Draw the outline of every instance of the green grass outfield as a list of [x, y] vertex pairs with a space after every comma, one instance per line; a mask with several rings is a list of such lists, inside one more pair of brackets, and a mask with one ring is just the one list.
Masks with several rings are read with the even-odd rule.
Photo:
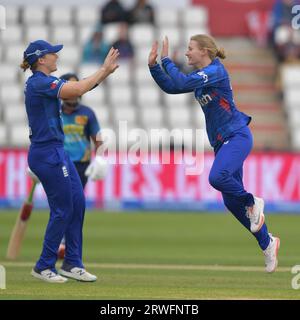
[[12, 262], [5, 259], [8, 240], [18, 212], [0, 212], [0, 264], [6, 268], [7, 279], [5, 290], [0, 290], [0, 299], [179, 299], [300, 299], [300, 290], [292, 289], [291, 283], [293, 276], [290, 269], [295, 265], [300, 265], [300, 215], [267, 215], [266, 219], [269, 229], [281, 238], [278, 272], [268, 275], [264, 271], [264, 259], [254, 237], [229, 214], [155, 213], [150, 212], [140, 213], [119, 213], [87, 212], [84, 229], [84, 261], [88, 270], [98, 276], [98, 281], [94, 283], [82, 283], [70, 280], [64, 284], [51, 284], [37, 280], [30, 275], [31, 269], [41, 250], [43, 235], [48, 217], [48, 213], [35, 211], [31, 217], [23, 244], [21, 254], [17, 261]]

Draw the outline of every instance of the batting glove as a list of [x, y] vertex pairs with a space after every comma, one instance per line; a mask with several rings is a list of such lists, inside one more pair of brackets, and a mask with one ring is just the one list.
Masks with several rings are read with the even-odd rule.
[[97, 155], [87, 168], [85, 171], [85, 175], [89, 177], [90, 179], [94, 181], [97, 180], [101, 180], [105, 178], [107, 171], [108, 166], [107, 163], [106, 159], [98, 155]]

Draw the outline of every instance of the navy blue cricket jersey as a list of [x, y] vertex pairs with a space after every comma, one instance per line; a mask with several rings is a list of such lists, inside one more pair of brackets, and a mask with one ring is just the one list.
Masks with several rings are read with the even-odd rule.
[[209, 140], [212, 147], [217, 148], [227, 138], [237, 130], [249, 124], [252, 118], [239, 111], [236, 107], [233, 98], [233, 94], [228, 73], [223, 65], [218, 58], [214, 59], [209, 65], [201, 69], [196, 70], [186, 75], [180, 71], [176, 65], [168, 57], [162, 58], [163, 71], [159, 64], [150, 67], [150, 71], [152, 76], [161, 89], [167, 93], [174, 94], [193, 92], [205, 115], [206, 124], [206, 128]]
[[35, 71], [32, 76], [29, 77], [25, 85], [25, 102], [29, 125], [29, 137], [32, 144], [45, 143], [51, 143], [51, 142], [63, 144], [64, 138], [64, 134], [62, 126], [61, 113], [61, 103], [59, 97], [59, 93], [63, 85], [66, 81], [57, 78], [53, 76], [49, 76], [39, 71]]

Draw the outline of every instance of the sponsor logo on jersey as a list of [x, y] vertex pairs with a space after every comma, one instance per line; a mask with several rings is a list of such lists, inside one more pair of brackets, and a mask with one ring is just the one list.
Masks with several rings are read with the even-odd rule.
[[203, 78], [204, 83], [208, 82], [208, 75], [203, 71], [196, 73]]
[[70, 124], [66, 124], [63, 126], [63, 130], [66, 136], [67, 135], [71, 134], [74, 135], [74, 134], [77, 135], [84, 136], [84, 126], [82, 125]]
[[83, 115], [79, 115], [81, 116], [76, 116], [75, 119], [75, 123], [81, 125], [86, 125], [88, 121], [88, 117]]
[[203, 107], [207, 105], [208, 103], [212, 101], [212, 99], [211, 95], [207, 94], [203, 95], [201, 97], [197, 97], [197, 101], [198, 101], [201, 107]]

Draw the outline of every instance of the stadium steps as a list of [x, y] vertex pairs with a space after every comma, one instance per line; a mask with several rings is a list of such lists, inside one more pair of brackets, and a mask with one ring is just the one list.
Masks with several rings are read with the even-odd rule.
[[279, 97], [277, 92], [274, 88], [270, 90], [270, 88], [258, 88], [254, 86], [250, 85], [246, 86], [241, 86], [233, 84], [234, 95], [237, 105], [248, 103], [251, 104], [266, 104], [270, 103], [274, 104], [279, 102], [280, 97]]
[[274, 150], [287, 151], [289, 150], [288, 137], [282, 134], [282, 129], [283, 131], [284, 127], [276, 126], [261, 126], [250, 124], [250, 128], [251, 128], [253, 134], [254, 144], [254, 149], [257, 150]]
[[256, 150], [261, 149], [285, 150], [290, 147], [289, 138], [286, 122], [286, 117], [281, 104], [281, 98], [275, 83], [276, 79], [277, 66], [275, 58], [271, 50], [264, 48], [258, 48], [253, 41], [247, 38], [235, 38], [229, 39], [217, 39], [219, 45], [224, 47], [227, 57], [224, 61], [224, 63], [230, 73], [235, 101], [239, 109], [252, 117], [251, 127], [254, 137], [254, 146]]

